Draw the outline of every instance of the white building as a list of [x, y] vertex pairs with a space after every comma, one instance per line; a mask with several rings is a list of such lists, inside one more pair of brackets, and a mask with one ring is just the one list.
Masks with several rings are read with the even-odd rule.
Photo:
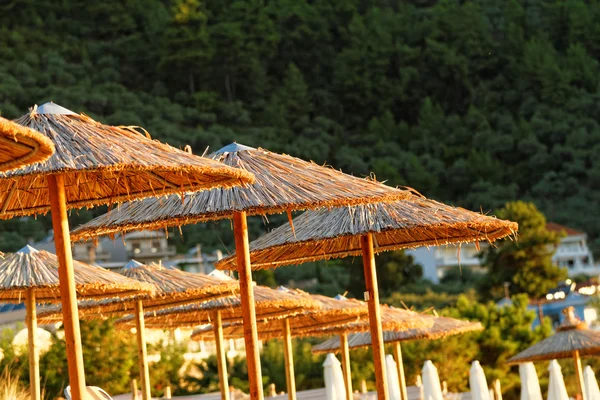
[[[423, 247], [406, 251], [413, 256], [416, 262], [423, 266], [423, 277], [437, 284], [449, 268], [459, 266], [468, 267], [475, 271], [484, 271], [481, 267], [480, 251], [476, 248], [475, 244], [470, 243], [459, 246], [435, 246], [427, 248]], [[587, 245], [587, 235], [583, 232], [554, 223], [550, 222], [546, 224], [548, 230], [562, 232], [564, 236], [557, 247], [553, 257], [553, 262], [562, 267], [567, 269], [570, 277], [582, 274], [591, 275], [600, 275], [600, 265], [594, 263], [593, 256]], [[481, 252], [487, 248], [487, 244], [481, 242], [480, 247]]]
[[[481, 268], [481, 261], [478, 256], [479, 252], [474, 243], [466, 243], [459, 247], [454, 245], [444, 246], [422, 247], [405, 251], [414, 257], [416, 263], [422, 265], [423, 269], [423, 277], [437, 284], [448, 270], [459, 265], [462, 267], [467, 267], [474, 271], [481, 270], [482, 273], [484, 268]], [[480, 250], [485, 249], [487, 245], [481, 243]]]
[[551, 231], [560, 232], [564, 235], [560, 243], [557, 247], [553, 257], [553, 262], [560, 266], [568, 270], [569, 276], [573, 276], [582, 274], [589, 275], [596, 275], [600, 274], [600, 265], [595, 265], [592, 254], [587, 245], [587, 234], [565, 226], [550, 222], [547, 225], [547, 229]]

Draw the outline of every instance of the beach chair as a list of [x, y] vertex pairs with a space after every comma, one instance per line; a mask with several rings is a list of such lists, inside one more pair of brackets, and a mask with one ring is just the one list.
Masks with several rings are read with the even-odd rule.
[[[98, 387], [92, 386], [87, 386], [86, 388], [87, 400], [113, 400], [111, 396], [102, 389]], [[67, 400], [71, 400], [71, 391], [70, 386], [68, 386], [64, 391], [65, 396]]]

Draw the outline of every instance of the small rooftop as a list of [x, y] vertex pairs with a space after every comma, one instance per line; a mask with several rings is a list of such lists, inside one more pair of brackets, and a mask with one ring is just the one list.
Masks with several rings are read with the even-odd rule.
[[585, 235], [585, 232], [580, 231], [554, 222], [547, 222], [546, 227], [547, 230], [555, 232], [565, 232], [567, 236], [576, 236]]
[[216, 151], [215, 154], [220, 154], [233, 152], [244, 151], [252, 150], [256, 150], [255, 148], [234, 142]]

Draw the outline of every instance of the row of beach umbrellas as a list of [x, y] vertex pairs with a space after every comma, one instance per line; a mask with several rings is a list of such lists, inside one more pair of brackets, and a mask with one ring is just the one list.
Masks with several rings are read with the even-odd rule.
[[[245, 308], [242, 327], [246, 346], [251, 398], [262, 398], [262, 388], [253, 386], [261, 381], [257, 348], [258, 336], [256, 316], [249, 283], [251, 269], [269, 268], [317, 260], [362, 254], [366, 284], [365, 299], [368, 305], [370, 320], [378, 395], [383, 399], [388, 395], [384, 370], [383, 335], [374, 259], [375, 252], [427, 245], [438, 245], [466, 242], [491, 241], [516, 233], [516, 224], [453, 207], [425, 198], [412, 191], [393, 189], [377, 183], [348, 176], [336, 171], [287, 156], [232, 143], [212, 156], [229, 165], [248, 170], [256, 175], [256, 182], [248, 186], [224, 190], [218, 189], [186, 196], [182, 206], [180, 197], [171, 196], [165, 199], [152, 199], [126, 204], [74, 230], [73, 237], [89, 239], [99, 234], [115, 234], [137, 229], [159, 229], [231, 216], [230, 210], [245, 209], [250, 215], [287, 211], [291, 223], [277, 229], [248, 245], [246, 230], [241, 241], [236, 239], [237, 253], [217, 264], [217, 268], [239, 271], [242, 309], [247, 298], [252, 303]], [[351, 187], [354, 194], [362, 193], [365, 187], [384, 188], [393, 199], [379, 200], [350, 198], [343, 202], [331, 200], [330, 194], [339, 194], [341, 184], [344, 193]], [[312, 212], [308, 211], [292, 220], [291, 211], [301, 207], [322, 209]], [[317, 184], [319, 193], [311, 195], [312, 203], [307, 203], [306, 193]], [[297, 176], [297, 168], [308, 171], [307, 182], [302, 181], [302, 175]], [[275, 196], [281, 189], [283, 200], [278, 203]], [[294, 197], [299, 203], [295, 206], [289, 201]], [[234, 219], [234, 233], [238, 229]]]
[[[156, 229], [226, 218], [232, 219], [237, 254], [221, 262], [219, 269], [237, 269], [251, 399], [263, 399], [258, 348], [258, 328], [251, 270], [353, 255], [362, 255], [365, 275], [366, 291], [378, 395], [380, 399], [387, 399], [387, 386], [384, 371], [383, 335], [374, 254], [381, 251], [421, 246], [485, 241], [489, 242], [516, 233], [517, 224], [445, 205], [425, 198], [411, 190], [395, 189], [374, 181], [349, 176], [333, 169], [288, 156], [236, 144], [229, 145], [208, 157], [199, 157], [152, 140], [147, 132], [142, 133], [135, 127], [114, 127], [103, 125], [82, 114], [78, 114], [52, 103], [46, 103], [15, 121], [42, 134], [54, 144], [55, 152], [48, 160], [5, 173], [0, 180], [0, 219], [51, 211], [55, 238], [61, 299], [67, 349], [70, 382], [74, 399], [80, 399], [85, 385], [69, 230], [66, 209], [151, 198], [122, 205], [75, 231], [74, 238], [91, 238], [100, 234], [112, 234], [138, 229]], [[262, 237], [250, 247], [246, 219], [247, 215], [263, 215], [287, 212], [290, 224]], [[292, 220], [292, 212], [306, 209], [315, 211], [307, 212]]]
[[[318, 295], [310, 295], [302, 291], [283, 288], [276, 290], [258, 286], [254, 289], [256, 293], [256, 305], [259, 334], [260, 339], [280, 338], [284, 339], [284, 353], [286, 360], [288, 394], [290, 398], [295, 398], [293, 359], [291, 348], [291, 338], [299, 336], [316, 336], [331, 335], [334, 329], [345, 335], [349, 331], [363, 331], [368, 329], [368, 324], [363, 323], [367, 313], [367, 307], [363, 302], [338, 296], [334, 298]], [[140, 338], [140, 329], [149, 328], [161, 329], [188, 328], [211, 323], [195, 333], [196, 338], [204, 339], [207, 334], [217, 342], [217, 351], [222, 397], [227, 399], [228, 393], [227, 374], [225, 370], [223, 343], [224, 338], [243, 338], [243, 331], [240, 327], [241, 311], [239, 295], [235, 295], [200, 303], [196, 302], [171, 308], [147, 312], [143, 319], [136, 314], [117, 321], [116, 325], [125, 328], [135, 327]], [[387, 329], [404, 330], [418, 328], [422, 338], [425, 327], [433, 325], [432, 317], [424, 316], [409, 311], [383, 307], [383, 326]], [[81, 319], [105, 318], [109, 316], [131, 314], [131, 308], [126, 306], [130, 301], [117, 299], [94, 301], [82, 301], [79, 305]], [[134, 269], [151, 272], [159, 272], [159, 266], [146, 266], [142, 264], [131, 262], [129, 266], [120, 271], [129, 277], [144, 278], [144, 282], [151, 283], [152, 274], [131, 274]], [[40, 314], [40, 322], [45, 324], [58, 322], [62, 319], [61, 307], [53, 307]], [[173, 271], [171, 279], [186, 279], [179, 271]], [[217, 276], [228, 282], [235, 282], [230, 278], [215, 270]], [[139, 369], [147, 371], [147, 361]], [[146, 343], [140, 342], [139, 347], [144, 348]], [[157, 284], [164, 281], [165, 277], [161, 277]]]
[[[152, 197], [148, 200], [125, 204], [77, 230], [73, 236], [86, 238], [136, 229], [162, 228], [223, 218], [233, 218], [238, 254], [219, 262], [220, 269], [237, 269], [240, 277], [239, 289], [243, 323], [231, 323], [231, 328], [243, 333], [248, 351], [251, 397], [261, 397], [259, 360], [256, 349], [258, 329], [250, 270], [353, 255], [363, 255], [372, 341], [374, 351], [378, 393], [385, 399], [385, 376], [383, 372], [383, 343], [382, 312], [379, 306], [373, 253], [401, 248], [475, 241], [492, 241], [516, 232], [516, 225], [429, 200], [410, 190], [393, 189], [379, 183], [360, 179], [288, 156], [236, 144], [229, 145], [207, 158], [200, 158], [152, 140], [146, 131], [144, 136], [133, 127], [109, 127], [49, 102], [32, 110], [14, 123], [0, 118], [0, 168], [5, 171], [0, 180], [1, 219], [52, 211], [57, 256], [53, 265], [61, 283], [58, 289], [63, 307], [70, 377], [74, 398], [78, 397], [84, 384], [75, 298], [119, 297], [128, 301], [136, 315], [143, 316], [143, 302], [134, 295], [144, 287], [133, 286], [118, 292], [108, 286], [93, 295], [79, 287], [74, 277], [66, 209], [107, 204]], [[580, 356], [593, 351], [597, 339], [589, 330], [571, 323], [551, 338], [570, 349], [562, 352], [574, 358], [580, 390], [585, 399]], [[28, 323], [35, 322], [34, 303], [57, 301], [57, 292], [40, 295], [39, 269], [32, 263], [31, 275], [13, 275], [26, 284], [21, 286], [7, 279], [9, 291], [17, 288], [17, 302], [24, 298], [28, 307]], [[290, 222], [248, 245], [245, 216], [287, 212]], [[148, 306], [158, 308], [225, 296], [236, 289], [231, 287], [228, 292], [173, 300]], [[540, 353], [552, 354], [552, 347], [545, 341], [538, 345]], [[319, 208], [292, 220], [291, 211]], [[26, 247], [20, 253], [21, 258], [38, 252]], [[525, 361], [528, 354], [513, 357], [512, 362]], [[49, 266], [51, 254], [43, 254]], [[169, 193], [174, 194], [166, 198], [155, 197]], [[209, 189], [197, 195], [191, 191]]]

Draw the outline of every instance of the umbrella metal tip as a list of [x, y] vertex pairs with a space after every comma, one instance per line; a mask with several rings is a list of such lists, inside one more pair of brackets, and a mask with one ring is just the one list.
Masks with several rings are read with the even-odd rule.
[[256, 150], [255, 148], [234, 142], [230, 144], [223, 147], [215, 152], [214, 154], [219, 154], [236, 152], [243, 151]]
[[16, 252], [18, 253], [25, 254], [29, 254], [36, 253], [39, 251], [33, 247], [29, 245], [27, 245], [25, 246]]
[[208, 276], [213, 277], [218, 279], [230, 281], [233, 280], [232, 278], [228, 276], [223, 272], [219, 270], [215, 269], [208, 274]]
[[123, 266], [123, 269], [135, 269], [140, 267], [144, 265], [144, 264], [141, 263], [133, 259], [131, 260]]
[[38, 108], [34, 111], [38, 114], [46, 114], [44, 115], [52, 114], [73, 115], [77, 115], [76, 113], [66, 108], [52, 102], [47, 102], [37, 107]]

